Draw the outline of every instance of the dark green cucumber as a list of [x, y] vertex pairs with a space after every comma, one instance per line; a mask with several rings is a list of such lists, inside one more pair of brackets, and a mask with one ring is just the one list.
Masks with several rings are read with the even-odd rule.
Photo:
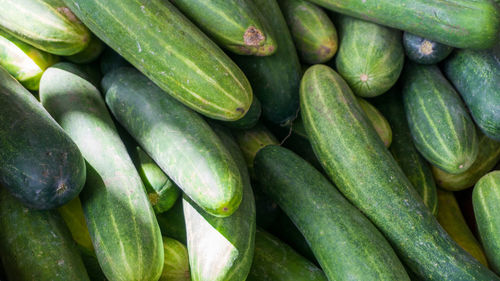
[[227, 127], [231, 128], [240, 129], [247, 129], [251, 128], [257, 124], [261, 116], [262, 111], [262, 107], [260, 102], [257, 97], [254, 96], [251, 107], [250, 108], [246, 114], [240, 119], [236, 121], [220, 121], [220, 123]]
[[82, 64], [85, 63], [89, 63], [97, 59], [103, 51], [105, 47], [104, 43], [98, 38], [95, 35], [91, 34], [91, 38], [89, 43], [86, 48], [82, 50], [82, 51], [71, 56], [64, 57], [68, 60], [74, 63]]
[[0, 30], [0, 66], [4, 68], [26, 88], [29, 90], [38, 90], [39, 85], [39, 81], [45, 69], [57, 62], [59, 58], [53, 55], [37, 49]]
[[162, 275], [158, 281], [191, 281], [190, 275], [188, 253], [186, 246], [173, 238], [163, 237], [163, 245], [165, 254], [165, 258]]
[[404, 52], [401, 40], [401, 32], [396, 30], [369, 22], [342, 15], [338, 15], [337, 25], [339, 32], [341, 44], [335, 62], [338, 71], [347, 82], [355, 94], [362, 97], [373, 97], [383, 94], [395, 84], [399, 77], [403, 68], [404, 60]]
[[168, 211], [161, 214], [157, 214], [157, 218], [162, 234], [165, 236], [176, 239], [184, 244], [187, 244], [186, 231], [182, 199], [179, 199]]
[[408, 32], [404, 32], [403, 39], [403, 43], [405, 50], [405, 52], [409, 59], [417, 63], [422, 64], [435, 64], [441, 61], [447, 57], [453, 51], [453, 47], [443, 44], [412, 34]]
[[281, 124], [286, 123], [295, 118], [297, 114], [299, 102], [298, 91], [301, 75], [301, 67], [299, 61], [298, 56], [285, 20], [280, 10], [276, 0], [252, 0], [258, 8], [263, 17], [268, 20], [271, 28], [275, 34], [275, 39], [279, 49], [271, 56], [261, 57], [233, 56], [233, 58], [238, 65], [246, 74], [252, 86], [254, 93], [258, 98], [262, 105], [262, 111], [263, 117], [276, 124]]
[[380, 0], [376, 1], [356, 0], [309, 0], [314, 3], [337, 12], [406, 31], [441, 43], [460, 48], [489, 48], [497, 41], [500, 25], [500, 18], [498, 10], [494, 3], [488, 0], [479, 0], [475, 1], [465, 0], [436, 1], [420, 0]]
[[83, 50], [88, 44], [90, 40], [90, 32], [64, 4], [61, 0], [0, 0], [0, 6], [3, 7], [0, 17], [0, 28], [23, 41], [41, 50], [58, 55], [63, 55], [67, 56], [75, 54]]
[[380, 137], [386, 147], [390, 147], [392, 142], [392, 130], [387, 120], [374, 106], [364, 99], [358, 98], [358, 102], [361, 107], [370, 121], [377, 133]]
[[87, 182], [80, 196], [86, 220], [97, 258], [105, 275], [111, 280], [157, 280], [162, 272], [163, 260], [163, 250], [160, 230], [148, 199], [145, 193], [143, 184], [118, 134], [101, 95], [95, 87], [81, 76], [82, 70], [75, 65], [68, 63], [59, 63], [48, 69], [42, 77], [40, 85], [40, 100], [44, 106], [77, 144], [87, 162]]
[[438, 201], [436, 189], [436, 184], [430, 167], [426, 160], [420, 155], [415, 146], [411, 135], [402, 100], [402, 96], [399, 88], [393, 88], [387, 93], [379, 97], [375, 100], [375, 104], [388, 120], [393, 132], [393, 142], [389, 148], [393, 156], [415, 189], [422, 199], [424, 203], [435, 216], [438, 212]]
[[87, 273], [79, 253], [63, 220], [56, 211], [37, 211], [26, 208], [5, 189], [0, 186], [0, 257], [6, 271], [9, 280], [24, 281], [46, 281], [89, 280]]
[[500, 52], [496, 57], [493, 51], [458, 50], [444, 63], [444, 73], [460, 94], [465, 102], [475, 122], [482, 131], [491, 138], [500, 141]]
[[479, 137], [479, 151], [476, 159], [469, 169], [462, 173], [458, 174], [450, 174], [434, 166], [432, 167], [432, 171], [437, 184], [444, 189], [452, 191], [459, 191], [474, 186], [479, 179], [493, 168], [500, 159], [500, 142], [491, 139], [482, 133], [478, 133]]
[[262, 230], [256, 229], [255, 250], [252, 267], [249, 275], [246, 281], [288, 281], [292, 280], [297, 281], [327, 281], [325, 274], [317, 267], [305, 258], [296, 253], [293, 249], [270, 234]]
[[308, 64], [314, 64], [327, 62], [334, 56], [337, 51], [338, 45], [337, 33], [335, 27], [326, 13], [319, 7], [303, 0], [277, 0], [281, 8], [302, 61]]
[[489, 173], [480, 179], [475, 186], [473, 192], [473, 203], [474, 211], [482, 243], [491, 268], [496, 272], [500, 274], [500, 210], [498, 207], [500, 203], [500, 171], [495, 171], [490, 173]]
[[[369, 220], [345, 199], [325, 177], [304, 160], [289, 150], [275, 145], [265, 147], [258, 152], [255, 159], [254, 167], [257, 178], [264, 190], [281, 208], [290, 218], [305, 237], [319, 263], [330, 280], [409, 280], [406, 271], [388, 242]], [[314, 220], [310, 215], [314, 213]]]
[[51, 209], [61, 206], [77, 196], [82, 189], [85, 181], [85, 162], [75, 143], [71, 139], [56, 123], [38, 101], [0, 66], [0, 103], [2, 107], [0, 117], [0, 183], [27, 206], [37, 209]]
[[409, 63], [405, 68], [403, 94], [403, 101], [410, 130], [417, 149], [430, 163], [449, 173], [457, 174], [466, 171], [474, 162], [478, 153], [478, 139], [474, 124], [458, 94], [443, 75], [437, 66], [432, 65], [428, 66]]
[[250, 107], [252, 100], [252, 89], [243, 72], [205, 35], [176, 9], [170, 1], [156, 0], [139, 2], [132, 0], [63, 0], [78, 17], [105, 43], [116, 51], [139, 70], [165, 91], [162, 96], [170, 95], [188, 107], [208, 117], [221, 120], [234, 121], [243, 117]]
[[401, 259], [409, 268], [421, 278], [428, 280], [500, 280], [498, 277], [478, 262], [451, 239], [430, 212], [390, 153], [385, 147], [373, 128], [369, 125], [369, 121], [356, 101], [354, 95], [344, 80], [328, 66], [318, 65], [310, 68], [304, 76], [301, 86], [301, 102], [302, 116], [313, 147], [330, 178], [344, 195], [372, 221], [391, 243]]
[[104, 75], [114, 70], [115, 69], [122, 67], [130, 67], [131, 65], [122, 57], [112, 49], [110, 48], [106, 48], [100, 58], [100, 69], [102, 74]]
[[240, 173], [231, 156], [207, 123], [197, 114], [167, 95], [143, 75], [135, 69], [123, 67], [107, 74], [102, 81], [103, 88], [106, 94], [106, 103], [117, 120], [135, 139], [144, 150], [173, 181], [192, 199], [201, 207], [212, 215], [221, 216], [229, 216], [237, 209], [241, 201], [243, 185]]
[[252, 0], [236, 0], [230, 1], [208, 0], [172, 0], [171, 2], [202, 30], [223, 48], [240, 55], [249, 55], [266, 56], [271, 55], [276, 51], [277, 47], [273, 34], [265, 19], [263, 19], [257, 7]]

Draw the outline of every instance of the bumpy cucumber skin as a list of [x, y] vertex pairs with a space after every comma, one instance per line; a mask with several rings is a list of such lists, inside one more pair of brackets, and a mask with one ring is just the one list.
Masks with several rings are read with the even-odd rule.
[[497, 36], [500, 29], [500, 16], [495, 4], [487, 0], [472, 1], [468, 0], [439, 1], [417, 0], [380, 0], [376, 1], [356, 0], [309, 0], [314, 3], [337, 12], [402, 30], [445, 44], [459, 48], [477, 48], [484, 49], [492, 47], [497, 41]]
[[481, 133], [478, 133], [479, 137], [479, 150], [477, 158], [466, 172], [458, 174], [450, 174], [434, 166], [432, 168], [433, 175], [438, 185], [442, 188], [451, 191], [459, 191], [474, 186], [478, 180], [495, 166], [500, 160], [500, 142], [496, 141]]
[[80, 196], [87, 224], [97, 257], [104, 274], [111, 280], [157, 280], [162, 272], [163, 260], [163, 249], [160, 230], [150, 204], [144, 190], [144, 186], [118, 134], [99, 91], [89, 82], [80, 76], [81, 69], [70, 63], [59, 63], [48, 69], [42, 77], [40, 85], [40, 98], [44, 106], [77, 144], [87, 162], [87, 182]]
[[498, 208], [500, 200], [500, 171], [496, 171], [489, 173], [480, 179], [475, 186], [473, 192], [473, 203], [474, 211], [482, 243], [491, 268], [496, 272], [500, 274], [500, 240], [499, 236], [500, 230], [500, 209]]
[[478, 153], [478, 139], [475, 126], [460, 97], [443, 75], [437, 66], [432, 65], [428, 66], [409, 63], [405, 67], [403, 91], [403, 100], [408, 123], [417, 149], [430, 163], [449, 173], [457, 174], [466, 171], [474, 162]]
[[377, 133], [380, 137], [386, 147], [390, 147], [392, 142], [392, 130], [387, 120], [374, 106], [364, 99], [360, 98], [357, 98], [359, 104], [367, 116]]
[[230, 216], [238, 207], [241, 201], [243, 186], [241, 175], [233, 159], [219, 139], [202, 117], [167, 95], [143, 75], [135, 69], [123, 67], [107, 74], [101, 83], [106, 94], [106, 102], [116, 119], [135, 139], [144, 150], [173, 181], [199, 206], [211, 214], [217, 216]]
[[292, 36], [302, 61], [308, 64], [314, 64], [327, 62], [334, 56], [338, 48], [338, 39], [335, 27], [324, 10], [314, 4], [301, 0], [278, 0], [281, 9], [286, 20]]
[[491, 138], [500, 141], [500, 53], [496, 54], [492, 51], [457, 50], [444, 64], [444, 73], [460, 94], [467, 105], [474, 120], [481, 130]]
[[258, 9], [252, 0], [236, 0], [228, 1], [206, 0], [172, 0], [171, 2], [191, 20], [195, 23], [220, 46], [234, 53], [241, 55], [250, 55], [265, 56], [272, 55], [278, 47], [267, 21], [263, 19]]
[[224, 52], [173, 6], [169, 1], [157, 0], [138, 2], [131, 0], [63, 0], [66, 4], [101, 40], [116, 51], [139, 70], [165, 91], [162, 95], [170, 95], [188, 107], [208, 117], [221, 120], [234, 121], [243, 117], [248, 110], [252, 102], [252, 89], [244, 74], [227, 56]]
[[448, 46], [443, 44], [426, 39], [408, 32], [404, 32], [403, 37], [403, 44], [405, 52], [409, 59], [417, 63], [422, 64], [435, 64], [441, 61], [447, 57], [453, 51], [453, 47]]
[[70, 280], [81, 281], [89, 281], [88, 275], [78, 251], [63, 220], [56, 211], [37, 211], [26, 208], [5, 189], [0, 186], [0, 257], [9, 280], [26, 281], [36, 280], [41, 281], [65, 281]]
[[390, 153], [385, 147], [356, 101], [352, 92], [345, 81], [328, 66], [317, 65], [310, 68], [304, 76], [301, 86], [301, 102], [302, 116], [313, 147], [327, 173], [342, 193], [372, 221], [391, 243], [401, 259], [420, 277], [429, 280], [500, 280], [498, 277], [478, 262], [451, 239], [424, 204]]
[[263, 17], [267, 20], [272, 30], [275, 30], [275, 37], [278, 48], [276, 52], [271, 56], [262, 57], [234, 56], [232, 57], [238, 65], [244, 71], [251, 83], [254, 93], [258, 98], [261, 103], [263, 117], [275, 124], [284, 124], [289, 122], [296, 117], [299, 105], [298, 89], [300, 84], [301, 72], [301, 68], [296, 50], [285, 20], [280, 10], [276, 0], [252, 0], [258, 8]]
[[88, 63], [92, 62], [98, 58], [105, 48], [105, 46], [103, 42], [97, 37], [95, 35], [91, 34], [91, 38], [89, 43], [85, 49], [84, 49], [80, 52], [71, 56], [64, 57], [71, 62], [81, 64]]
[[[343, 197], [327, 179], [304, 160], [289, 150], [275, 145], [265, 147], [258, 152], [255, 159], [254, 167], [257, 178], [264, 190], [281, 208], [285, 212], [304, 235], [329, 280], [409, 280], [407, 273], [388, 242], [369, 220]], [[301, 198], [300, 209], [297, 203], [298, 198]], [[310, 214], [314, 214], [315, 219], [311, 220]]]
[[66, 203], [78, 195], [84, 186], [86, 172], [84, 160], [76, 145], [66, 133], [62, 130], [38, 101], [11, 76], [4, 69], [0, 67], [0, 104], [2, 104], [2, 112], [0, 116], [0, 183], [27, 206], [36, 209], [53, 209]]
[[191, 281], [189, 266], [188, 252], [186, 246], [174, 239], [166, 237], [163, 237], [163, 246], [165, 254], [165, 258], [163, 270], [161, 277], [158, 281]]
[[342, 15], [338, 15], [337, 25], [341, 42], [335, 63], [339, 73], [347, 82], [355, 94], [362, 97], [374, 97], [383, 94], [395, 84], [399, 77], [403, 68], [404, 62], [404, 52], [401, 40], [401, 32], [397, 30], [382, 26], [369, 22]]
[[434, 215], [437, 215], [439, 207], [436, 189], [436, 184], [430, 166], [424, 158], [420, 155], [415, 146], [413, 140], [408, 124], [402, 100], [402, 95], [400, 89], [396, 87], [392, 89], [387, 93], [377, 98], [374, 103], [377, 107], [387, 119], [392, 129], [393, 137], [393, 141], [389, 149], [397, 162], [415, 189], [422, 199], [424, 203]]
[[258, 122], [261, 116], [262, 112], [262, 107], [260, 102], [256, 96], [254, 96], [253, 99], [252, 104], [250, 108], [246, 114], [240, 119], [236, 121], [220, 121], [220, 123], [227, 127], [237, 129], [248, 129], [254, 127]]

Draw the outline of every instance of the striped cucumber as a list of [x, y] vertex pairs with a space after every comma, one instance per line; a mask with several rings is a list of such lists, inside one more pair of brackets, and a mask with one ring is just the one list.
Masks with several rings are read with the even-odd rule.
[[341, 42], [335, 63], [339, 73], [347, 82], [355, 94], [362, 97], [373, 97], [383, 94], [395, 84], [399, 77], [403, 68], [404, 60], [404, 52], [401, 40], [401, 32], [396, 30], [369, 22], [342, 15], [338, 15], [337, 25], [339, 32]]
[[156, 0], [138, 2], [133, 0], [63, 0], [68, 6], [101, 40], [116, 51], [162, 89], [162, 96], [170, 95], [188, 107], [210, 118], [231, 121], [238, 120], [246, 114], [252, 102], [252, 89], [244, 74], [214, 43], [176, 9], [170, 1]]
[[410, 33], [408, 32], [404, 32], [403, 39], [403, 43], [405, 50], [405, 52], [409, 59], [417, 63], [422, 64], [435, 64], [445, 59], [453, 51], [453, 47], [448, 46]]
[[216, 216], [230, 216], [239, 206], [242, 196], [243, 184], [239, 170], [227, 150], [206, 122], [197, 114], [167, 95], [142, 74], [133, 68], [122, 67], [106, 75], [101, 83], [106, 94], [106, 102], [114, 116], [118, 121], [135, 139], [144, 150], [173, 181], [199, 206], [209, 213]]
[[68, 63], [59, 63], [48, 69], [42, 77], [40, 85], [40, 98], [43, 105], [77, 144], [87, 162], [87, 183], [80, 196], [89, 231], [99, 263], [106, 277], [111, 280], [157, 280], [161, 273], [164, 259], [161, 235], [155, 216], [144, 190], [144, 186], [118, 134], [99, 91], [89, 82], [80, 76], [81, 70], [75, 65]]
[[458, 174], [467, 170], [474, 162], [478, 153], [478, 139], [474, 124], [457, 92], [453, 88], [440, 71], [438, 67], [433, 65], [427, 66], [410, 63], [405, 67], [403, 94], [404, 106], [411, 133], [417, 149], [430, 163], [449, 173]]
[[172, 3], [191, 20], [195, 23], [220, 46], [234, 53], [241, 55], [250, 55], [265, 56], [272, 55], [278, 47], [270, 28], [258, 9], [253, 0], [235, 0], [231, 1], [209, 0], [171, 0]]
[[89, 43], [86, 48], [82, 50], [82, 51], [71, 56], [64, 57], [71, 62], [81, 64], [88, 63], [92, 62], [98, 58], [103, 51], [105, 47], [104, 43], [98, 38], [95, 35], [91, 34], [90, 42]]
[[500, 273], [500, 213], [500, 209], [498, 208], [500, 200], [500, 171], [495, 171], [490, 173], [489, 173], [480, 179], [475, 186], [473, 192], [473, 203], [474, 211], [482, 243], [487, 257], [491, 267], [495, 272]]
[[191, 281], [190, 275], [189, 266], [188, 252], [186, 246], [174, 239], [166, 237], [163, 237], [163, 245], [165, 254], [165, 258], [162, 275], [158, 281]]
[[338, 47], [338, 42], [337, 33], [335, 27], [326, 13], [319, 7], [312, 3], [301, 0], [278, 0], [281, 9], [286, 20], [299, 54], [303, 62], [310, 64], [324, 63], [330, 60], [336, 54]]
[[335, 72], [327, 66], [317, 65], [312, 67], [305, 73], [301, 86], [301, 106], [304, 123], [314, 149], [330, 178], [344, 195], [372, 221], [391, 243], [405, 264], [421, 278], [428, 280], [500, 280], [498, 277], [477, 261], [451, 239], [426, 207], [397, 163], [385, 147], [356, 101], [354, 95], [344, 80]]

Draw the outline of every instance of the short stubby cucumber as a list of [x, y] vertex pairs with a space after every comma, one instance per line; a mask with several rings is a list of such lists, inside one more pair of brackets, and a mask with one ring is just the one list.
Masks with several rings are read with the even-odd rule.
[[404, 32], [403, 39], [403, 43], [405, 50], [405, 52], [409, 59], [417, 63], [424, 64], [435, 64], [441, 61], [447, 57], [453, 51], [453, 47], [448, 46], [407, 32]]

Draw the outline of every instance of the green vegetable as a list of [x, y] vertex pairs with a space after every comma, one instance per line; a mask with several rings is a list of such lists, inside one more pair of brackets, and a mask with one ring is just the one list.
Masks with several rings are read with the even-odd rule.
[[163, 237], [163, 245], [165, 254], [165, 258], [162, 275], [158, 281], [191, 281], [190, 275], [189, 266], [188, 252], [186, 246], [174, 239], [166, 237]]
[[448, 46], [410, 33], [408, 32], [404, 32], [403, 39], [403, 43], [405, 50], [405, 52], [409, 59], [417, 63], [422, 64], [435, 64], [441, 61], [447, 57], [453, 51], [453, 47]]
[[82, 50], [82, 51], [71, 56], [66, 57], [66, 59], [74, 63], [78, 63], [81, 64], [85, 63], [89, 63], [97, 59], [103, 51], [105, 47], [104, 43], [98, 38], [95, 35], [91, 34], [90, 42], [89, 43], [86, 48]]

